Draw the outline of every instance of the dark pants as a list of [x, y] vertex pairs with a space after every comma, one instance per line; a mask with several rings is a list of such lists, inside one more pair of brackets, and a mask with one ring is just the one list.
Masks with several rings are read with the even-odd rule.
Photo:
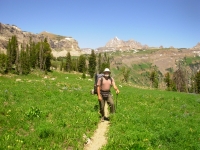
[[105, 102], [107, 102], [110, 108], [110, 113], [114, 113], [115, 111], [114, 102], [111, 94], [109, 94], [108, 98], [103, 98], [103, 96], [101, 101], [99, 101], [100, 111], [100, 112], [103, 118], [105, 115], [105, 111], [104, 110], [105, 106]]

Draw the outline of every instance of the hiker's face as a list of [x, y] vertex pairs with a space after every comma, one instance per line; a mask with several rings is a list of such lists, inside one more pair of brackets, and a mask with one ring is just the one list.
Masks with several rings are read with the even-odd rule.
[[104, 76], [107, 77], [111, 76], [110, 75], [110, 72], [104, 72]]

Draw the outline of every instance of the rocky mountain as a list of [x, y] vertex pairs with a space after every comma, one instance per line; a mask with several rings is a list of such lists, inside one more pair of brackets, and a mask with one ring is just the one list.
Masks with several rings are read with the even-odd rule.
[[78, 56], [83, 53], [82, 52], [79, 47], [77, 41], [71, 37], [56, 35], [45, 31], [38, 34], [30, 33], [32, 32], [23, 31], [18, 27], [16, 25], [12, 25], [0, 23], [0, 50], [5, 51], [9, 39], [14, 35], [16, 35], [19, 44], [25, 43], [29, 43], [30, 37], [32, 38], [32, 41], [37, 42], [38, 42], [45, 39], [43, 38], [47, 38], [48, 41], [52, 50], [53, 57], [66, 56], [67, 52], [71, 52], [69, 53], [73, 56]]
[[[91, 54], [92, 49], [90, 48], [80, 49], [77, 41], [71, 37], [64, 36], [58, 35], [51, 33], [45, 31], [38, 34], [36, 34], [29, 32], [21, 30], [20, 28], [15, 25], [12, 25], [0, 23], [0, 52], [2, 51], [6, 51], [7, 44], [9, 39], [14, 35], [16, 35], [18, 40], [19, 44], [25, 43], [29, 43], [30, 37], [31, 37], [33, 42], [38, 42], [45, 39], [46, 37], [51, 47], [53, 56], [56, 57], [65, 57], [68, 51], [73, 56], [78, 56], [82, 54]], [[142, 45], [141, 43], [134, 40], [123, 41], [116, 37], [106, 43], [106, 45], [98, 48], [94, 49], [96, 53], [101, 52], [115, 51], [117, 50], [121, 51], [136, 50], [149, 49], [149, 45]], [[197, 45], [190, 49], [196, 51], [193, 53], [199, 53], [200, 47], [200, 43], [197, 43]]]
[[200, 42], [198, 42], [197, 45], [192, 48], [194, 50], [200, 50]]
[[104, 46], [107, 48], [118, 50], [123, 50], [121, 51], [125, 50], [138, 49], [145, 49], [143, 48], [147, 49], [148, 47], [147, 45], [143, 45], [140, 43], [131, 39], [132, 40], [124, 41], [119, 39], [119, 38], [116, 37], [114, 38], [107, 42], [108, 43]]

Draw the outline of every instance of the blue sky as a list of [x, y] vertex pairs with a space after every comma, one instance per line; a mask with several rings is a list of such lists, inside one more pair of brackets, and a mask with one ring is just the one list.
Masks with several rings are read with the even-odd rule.
[[190, 48], [196, 45], [200, 40], [200, 0], [1, 0], [0, 5], [0, 22], [6, 24], [16, 25], [24, 31], [28, 31], [34, 33], [39, 33], [43, 31], [47, 31], [59, 35], [70, 36], [77, 40], [80, 48], [96, 48], [104, 46], [108, 41], [116, 36], [125, 41], [132, 39], [139, 42], [144, 45], [145, 44], [158, 47], [161, 46], [168, 47], [173, 46], [177, 48]]

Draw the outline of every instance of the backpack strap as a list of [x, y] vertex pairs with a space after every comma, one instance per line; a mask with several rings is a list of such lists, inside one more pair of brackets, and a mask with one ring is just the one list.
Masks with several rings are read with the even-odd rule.
[[103, 83], [103, 77], [101, 77], [101, 87]]

